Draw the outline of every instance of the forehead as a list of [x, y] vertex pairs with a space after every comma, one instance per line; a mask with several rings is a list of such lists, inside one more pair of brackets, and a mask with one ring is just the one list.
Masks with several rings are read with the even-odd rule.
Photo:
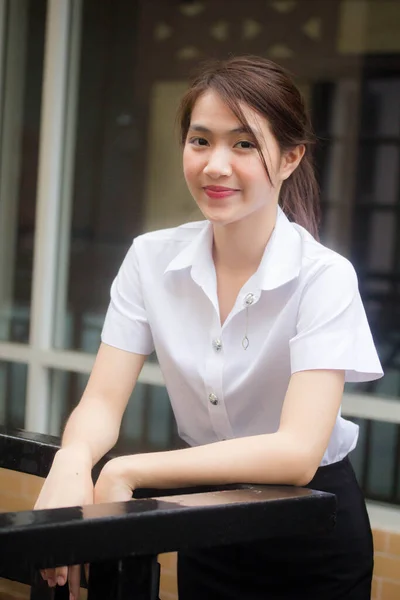
[[[215, 91], [208, 91], [200, 96], [197, 100], [193, 108], [191, 115], [191, 124], [195, 124], [203, 126], [213, 131], [217, 130], [234, 129], [240, 128], [242, 124], [221, 97]], [[269, 129], [267, 120], [248, 105], [240, 102], [240, 107], [251, 128], [261, 133], [265, 133]]]

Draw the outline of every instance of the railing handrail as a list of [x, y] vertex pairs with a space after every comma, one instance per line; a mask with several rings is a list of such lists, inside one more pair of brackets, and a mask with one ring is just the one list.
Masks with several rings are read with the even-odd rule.
[[[60, 438], [54, 436], [30, 432], [19, 429], [10, 429], [0, 425], [0, 468], [3, 468], [44, 478], [48, 475], [53, 460], [56, 453], [60, 448]], [[110, 452], [93, 468], [94, 479], [106, 461], [114, 455]]]
[[[0, 576], [25, 581], [29, 569], [88, 563], [99, 563], [137, 557], [155, 556], [161, 553], [197, 547], [215, 546], [312, 533], [321, 534], [329, 532], [335, 524], [336, 500], [335, 495], [300, 487], [239, 484], [238, 485], [206, 487], [175, 490], [139, 490], [135, 492], [136, 499], [125, 502], [46, 510], [0, 513]], [[58, 446], [58, 438], [18, 431], [12, 431], [2, 428], [0, 432], [0, 466], [6, 468], [42, 476], [46, 475]]]
[[324, 533], [334, 526], [335, 498], [332, 494], [300, 488], [250, 485], [235, 489], [175, 496], [142, 499], [108, 504], [47, 510], [6, 513], [0, 514], [0, 564], [12, 564], [21, 557], [32, 565], [46, 567], [114, 559], [135, 555], [146, 555], [174, 551], [184, 548], [231, 544], [253, 540], [304, 534], [314, 531]]

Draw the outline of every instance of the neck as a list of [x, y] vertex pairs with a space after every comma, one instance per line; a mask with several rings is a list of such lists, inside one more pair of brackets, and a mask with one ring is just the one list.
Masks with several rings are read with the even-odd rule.
[[216, 266], [233, 272], [256, 271], [260, 263], [266, 247], [275, 226], [277, 215], [276, 206], [272, 206], [261, 214], [259, 212], [255, 212], [246, 219], [225, 225], [213, 225], [213, 231], [214, 235], [213, 254], [214, 262]]

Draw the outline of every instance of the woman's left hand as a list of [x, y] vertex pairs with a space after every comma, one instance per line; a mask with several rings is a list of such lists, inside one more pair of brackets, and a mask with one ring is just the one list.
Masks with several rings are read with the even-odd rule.
[[129, 469], [126, 468], [126, 462], [128, 457], [118, 457], [109, 461], [103, 468], [94, 488], [94, 503], [98, 504], [102, 503], [113, 502], [127, 501], [132, 499], [132, 493], [135, 488], [132, 475], [132, 467]]

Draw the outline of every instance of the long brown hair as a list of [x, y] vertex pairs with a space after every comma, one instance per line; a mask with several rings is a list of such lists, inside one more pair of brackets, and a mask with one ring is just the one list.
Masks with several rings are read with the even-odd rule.
[[[181, 101], [178, 113], [181, 143], [185, 143], [190, 123], [192, 110], [198, 98], [207, 91], [214, 90], [229, 107], [246, 130], [252, 132], [241, 108], [244, 103], [266, 118], [282, 152], [288, 151], [299, 145], [304, 144], [306, 150], [301, 162], [289, 178], [282, 183], [279, 202], [283, 210], [289, 219], [306, 228], [317, 239], [320, 214], [319, 203], [319, 191], [314, 170], [311, 149], [315, 142], [315, 138], [301, 94], [284, 68], [267, 59], [255, 56], [234, 57], [224, 61], [211, 61], [202, 66], [200, 71], [194, 79]], [[258, 140], [256, 141], [257, 148], [270, 180], [271, 178]]]

